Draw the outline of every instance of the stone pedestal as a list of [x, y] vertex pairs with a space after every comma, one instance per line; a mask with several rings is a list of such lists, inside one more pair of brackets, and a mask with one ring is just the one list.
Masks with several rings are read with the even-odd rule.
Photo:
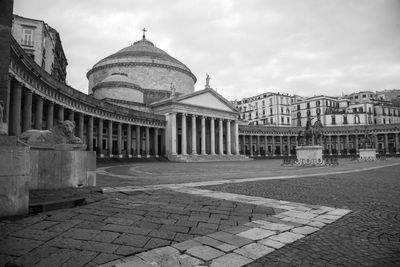
[[8, 136], [0, 136], [0, 217], [20, 215], [24, 215], [28, 214], [29, 206], [29, 192], [30, 170], [30, 158], [29, 147], [23, 146], [18, 146], [18, 142], [16, 137]]
[[359, 149], [359, 161], [376, 161], [376, 149], [374, 148], [369, 148], [365, 149]]
[[50, 189], [85, 186], [96, 186], [96, 152], [92, 151], [66, 150], [31, 150], [31, 174], [30, 189]]
[[325, 166], [325, 162], [322, 157], [322, 153], [323, 149], [322, 146], [297, 146], [296, 151], [297, 159], [295, 163], [298, 166]]

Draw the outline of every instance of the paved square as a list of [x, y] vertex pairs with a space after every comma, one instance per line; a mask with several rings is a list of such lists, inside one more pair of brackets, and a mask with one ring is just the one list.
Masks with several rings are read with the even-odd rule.
[[[180, 184], [169, 184], [164, 182], [173, 181], [172, 176], [192, 167], [183, 163], [180, 170], [172, 163], [174, 171], [161, 175], [154, 171], [161, 166], [153, 165], [153, 173], [147, 182], [154, 182], [158, 185], [137, 186], [131, 177], [119, 178], [129, 182], [130, 186], [105, 188], [103, 194], [85, 189], [75, 190], [73, 194], [89, 196], [91, 204], [75, 208], [47, 212], [14, 221], [8, 220], [0, 221], [0, 266], [9, 263], [33, 266], [38, 265], [59, 266], [63, 265], [84, 266], [119, 266], [151, 263], [190, 266], [197, 265], [218, 266], [313, 265], [365, 265], [369, 264], [395, 266], [399, 263], [399, 254], [395, 252], [398, 247], [399, 225], [398, 219], [400, 183], [397, 178], [398, 160], [366, 165], [347, 162], [339, 168], [309, 168], [299, 169], [300, 174], [294, 174], [293, 168], [286, 171], [276, 165], [277, 161], [250, 162], [248, 166], [240, 166], [243, 169], [256, 166], [256, 171], [270, 167], [272, 175], [280, 172], [278, 177], [258, 177], [239, 179], [242, 174], [227, 174], [225, 168], [231, 168], [232, 164], [198, 164], [192, 173], [187, 174], [188, 181], [195, 178], [195, 170], [202, 169], [200, 182]], [[122, 176], [128, 174], [118, 167], [111, 167]], [[372, 251], [368, 244], [379, 244]], [[60, 192], [60, 197], [68, 196], [67, 192]], [[366, 170], [359, 174], [355, 167]], [[219, 180], [222, 176], [231, 180]], [[198, 190], [197, 186], [208, 186]], [[160, 183], [159, 179], [167, 179]]]

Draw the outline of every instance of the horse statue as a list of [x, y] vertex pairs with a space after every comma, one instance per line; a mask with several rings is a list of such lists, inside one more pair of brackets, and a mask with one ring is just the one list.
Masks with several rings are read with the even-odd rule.
[[297, 138], [299, 145], [304, 145], [308, 146], [313, 145], [321, 145], [321, 138], [323, 135], [323, 126], [320, 120], [319, 116], [318, 115], [317, 120], [314, 124], [313, 126], [312, 122], [313, 118], [309, 117], [308, 117], [305, 129], [300, 131], [299, 132]]
[[314, 124], [312, 128], [313, 132], [314, 142], [315, 145], [321, 145], [321, 138], [323, 135], [323, 126], [320, 120], [320, 116], [318, 114], [317, 119], [317, 120]]
[[367, 131], [363, 137], [362, 137], [361, 141], [361, 145], [364, 149], [373, 148], [375, 147], [375, 144], [372, 137], [373, 135], [368, 133]]

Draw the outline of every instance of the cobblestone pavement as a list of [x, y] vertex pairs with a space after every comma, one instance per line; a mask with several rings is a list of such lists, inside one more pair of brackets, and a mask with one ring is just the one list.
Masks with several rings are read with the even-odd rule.
[[[214, 266], [286, 266], [365, 265], [388, 266], [399, 264], [399, 225], [400, 216], [398, 166], [373, 169], [379, 166], [392, 165], [399, 160], [369, 164], [347, 162], [338, 168], [305, 168], [299, 170], [302, 175], [314, 175], [336, 171], [342, 174], [319, 177], [303, 177], [294, 175], [297, 170], [281, 168], [279, 161], [262, 161], [238, 167], [231, 163], [198, 164], [195, 168], [185, 164], [143, 165], [134, 171], [147, 172], [139, 179], [149, 179], [145, 184], [156, 184], [157, 186], [137, 186], [135, 178], [129, 176], [136, 166], [112, 167], [113, 175], [127, 176], [115, 180], [112, 188], [105, 189], [106, 194], [99, 194], [98, 188], [32, 192], [31, 198], [39, 202], [45, 200], [44, 193], [50, 199], [87, 196], [91, 204], [75, 208], [42, 213], [17, 220], [0, 221], [0, 267], [7, 263], [19, 266], [120, 266], [191, 266], [195, 265]], [[249, 170], [254, 181], [244, 183], [240, 180], [219, 181], [236, 177], [243, 178], [246, 168], [255, 166], [257, 170]], [[185, 177], [184, 171], [188, 171], [188, 182], [195, 180], [196, 172], [200, 172], [200, 183], [169, 184], [165, 182], [182, 182]], [[198, 189], [193, 186], [215, 184], [206, 188], [218, 191]], [[354, 169], [371, 167], [369, 171], [359, 172]], [[106, 184], [118, 177], [110, 176], [105, 179]], [[157, 172], [164, 166], [165, 174], [161, 175]], [[271, 169], [270, 175], [263, 168]], [[225, 173], [227, 168], [232, 168], [231, 172]], [[236, 193], [224, 193], [217, 190]]]
[[252, 267], [259, 266], [400, 266], [400, 185], [399, 166], [395, 166], [354, 174], [347, 174], [283, 180], [274, 180], [234, 184], [227, 184], [204, 187], [207, 189], [240, 194], [302, 202], [312, 204], [333, 206], [353, 210], [352, 213], [319, 231], [307, 237], [273, 252], [248, 265]]
[[84, 206], [76, 208], [43, 213], [20, 220], [0, 222], [0, 267], [9, 261], [24, 266], [92, 266], [100, 264], [156, 247], [166, 246], [209, 234], [225, 229], [234, 227], [275, 214], [274, 209], [269, 207], [260, 207], [256, 205], [208, 198], [163, 190], [142, 192], [110, 193], [106, 199]]

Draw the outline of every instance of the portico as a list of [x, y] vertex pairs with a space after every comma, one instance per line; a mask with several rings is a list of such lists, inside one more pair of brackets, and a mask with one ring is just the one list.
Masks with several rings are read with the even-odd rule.
[[238, 137], [238, 111], [224, 98], [211, 88], [208, 88], [181, 96], [171, 98], [151, 104], [152, 107], [157, 113], [166, 115], [167, 121], [165, 140], [166, 155], [170, 160], [185, 161], [195, 161], [214, 158], [219, 159], [235, 158], [235, 154], [240, 158], [244, 157], [239, 156]]

